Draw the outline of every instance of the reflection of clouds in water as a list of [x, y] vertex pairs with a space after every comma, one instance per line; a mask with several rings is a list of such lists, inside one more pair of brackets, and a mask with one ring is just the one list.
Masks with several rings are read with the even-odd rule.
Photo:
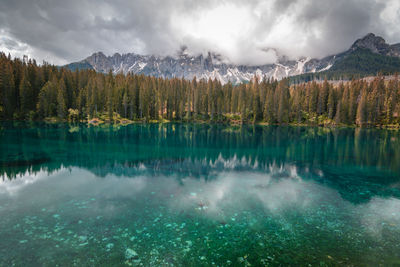
[[296, 166], [290, 166], [280, 167], [270, 166], [270, 173], [252, 172], [222, 172], [218, 174], [215, 180], [199, 180], [187, 178], [183, 180], [185, 193], [170, 201], [171, 206], [181, 209], [191, 209], [194, 207], [207, 215], [212, 217], [225, 214], [229, 210], [246, 210], [255, 202], [261, 203], [268, 211], [276, 211], [284, 209], [291, 206], [301, 207], [305, 207], [309, 205], [311, 201], [309, 194], [309, 190], [319, 191], [321, 186], [308, 182], [303, 182], [297, 173]]
[[[119, 204], [121, 199], [126, 200], [133, 200], [137, 194], [141, 192], [146, 188], [148, 181], [147, 177], [142, 176], [131, 179], [129, 178], [110, 175], [105, 178], [100, 178], [94, 175], [89, 171], [77, 168], [66, 169], [64, 168], [59, 171], [49, 174], [42, 172], [25, 176], [19, 179], [7, 180], [0, 183], [0, 197], [7, 201], [7, 198], [18, 198], [18, 202], [15, 202], [16, 208], [24, 207], [29, 209], [37, 207], [47, 207], [47, 211], [60, 212], [60, 207], [72, 207], [71, 212], [81, 213], [75, 208], [85, 208], [79, 211], [86, 211], [89, 213], [100, 213], [104, 216], [113, 217], [123, 212], [126, 207]], [[87, 209], [87, 200], [92, 198], [99, 200], [91, 202], [90, 209]]]
[[105, 197], [112, 198], [132, 198], [138, 193], [146, 189], [148, 182], [148, 178], [144, 176], [140, 176], [133, 178], [125, 177], [121, 177], [113, 175], [109, 175], [104, 178], [99, 179], [94, 176], [92, 177], [97, 178], [90, 182], [93, 187], [93, 191], [90, 193], [99, 194]]
[[[28, 186], [33, 184], [45, 178], [49, 177], [48, 171], [44, 170], [40, 170], [39, 172], [33, 173], [27, 172], [19, 177], [10, 180], [6, 175], [4, 177], [0, 178], [0, 194], [6, 194], [12, 196], [16, 195], [17, 193]], [[57, 173], [66, 171], [66, 169], [62, 168]]]
[[362, 207], [355, 206], [354, 209], [360, 209], [361, 215], [361, 224], [365, 227], [368, 232], [377, 238], [382, 238], [383, 231], [388, 228], [399, 228], [400, 224], [400, 199], [390, 198], [386, 199], [380, 198], [373, 198], [369, 203], [362, 205]]
[[294, 205], [297, 208], [304, 208], [308, 206], [311, 202], [311, 197], [307, 194], [307, 190], [304, 183], [301, 181], [290, 179], [282, 179], [277, 182], [270, 183], [266, 188], [258, 189], [253, 192], [258, 198], [266, 209], [273, 211], [283, 210], [286, 208]]
[[63, 193], [70, 195], [79, 195], [84, 191], [91, 194], [101, 194], [108, 197], [119, 196], [130, 196], [134, 193], [143, 190], [147, 182], [147, 177], [141, 176], [131, 179], [127, 177], [121, 177], [114, 175], [109, 175], [105, 178], [99, 178], [88, 171], [78, 168], [63, 168], [51, 174], [49, 174], [45, 169], [35, 173], [26, 172], [26, 174], [13, 180], [5, 179], [0, 181], [0, 194], [16, 195], [16, 194], [25, 189], [31, 190], [40, 189], [44, 184], [39, 182], [46, 183], [45, 187], [55, 187], [46, 193], [50, 194], [55, 193], [58, 195], [63, 195]]
[[181, 209], [191, 209], [194, 207], [199, 210], [203, 211], [210, 216], [216, 216], [224, 213], [224, 208], [234, 205], [239, 209], [241, 208], [240, 202], [243, 201], [245, 196], [240, 192], [242, 190], [254, 181], [264, 182], [265, 179], [270, 179], [269, 177], [264, 175], [245, 172], [241, 173], [233, 172], [224, 172], [219, 174], [215, 180], [208, 181], [202, 180], [190, 179], [190, 178], [183, 180], [185, 189], [183, 194], [181, 194], [171, 201], [170, 206]]
[[[373, 235], [382, 235], [382, 230], [386, 227], [393, 227], [398, 230], [400, 223], [400, 200], [393, 198], [386, 199], [382, 198], [375, 198], [367, 203], [355, 205], [344, 199], [335, 189], [307, 180], [303, 180], [297, 173], [295, 166], [287, 166], [280, 168], [273, 168], [271, 173], [247, 172], [225, 172], [219, 173], [215, 180], [199, 180], [187, 178], [183, 180], [184, 188], [184, 193], [177, 195], [175, 199], [171, 199], [169, 203], [172, 208], [186, 210], [197, 210], [199, 215], [209, 217], [213, 219], [222, 219], [235, 213], [252, 209], [254, 203], [261, 204], [266, 213], [283, 217], [286, 211], [295, 212], [304, 216], [315, 216], [309, 220], [320, 220], [321, 225], [327, 227], [341, 227], [340, 221], [345, 218], [353, 223], [361, 222], [361, 226]], [[332, 216], [332, 211], [336, 211], [337, 217], [328, 220], [337, 220], [336, 225], [332, 222], [325, 221], [324, 213], [328, 212]]]
[[[63, 169], [50, 175], [43, 170], [33, 175], [27, 174], [19, 179], [0, 181], [0, 197], [19, 197], [29, 206], [32, 202], [45, 205], [49, 202], [57, 203], [59, 200], [76, 199], [95, 196], [97, 200], [105, 200], [96, 203], [92, 208], [110, 216], [116, 216], [125, 210], [128, 206], [120, 204], [128, 200], [136, 201], [143, 197], [148, 198], [149, 203], [165, 203], [173, 210], [194, 212], [199, 216], [204, 216], [212, 219], [223, 220], [242, 211], [255, 211], [283, 217], [287, 214], [295, 212], [303, 216], [316, 215], [321, 216], [320, 220], [324, 220], [326, 205], [331, 206], [326, 212], [334, 210], [337, 215], [333, 220], [343, 220], [345, 215], [347, 221], [358, 224], [373, 236], [380, 237], [387, 227], [399, 228], [400, 222], [400, 200], [395, 198], [373, 198], [370, 202], [356, 205], [342, 198], [336, 190], [309, 180], [303, 180], [297, 172], [297, 167], [292, 165], [278, 166], [273, 165], [265, 172], [247, 170], [243, 171], [228, 170], [216, 173], [215, 178], [207, 180], [188, 177], [181, 179], [174, 179], [173, 177], [144, 175], [132, 177], [109, 175], [101, 179], [87, 170], [77, 168]], [[232, 161], [225, 164], [232, 167]], [[262, 208], [256, 210], [254, 205]], [[322, 210], [321, 205], [325, 206]]]

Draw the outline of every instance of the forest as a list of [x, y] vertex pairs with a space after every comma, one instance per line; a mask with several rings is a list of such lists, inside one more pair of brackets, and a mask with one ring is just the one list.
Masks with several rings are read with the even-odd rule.
[[328, 81], [291, 84], [289, 78], [278, 81], [271, 79], [254, 79], [250, 82], [234, 85], [230, 83], [222, 85], [218, 80], [186, 80], [182, 78], [166, 79], [141, 75], [126, 74], [98, 73], [92, 70], [80, 70], [72, 71], [45, 63], [39, 65], [33, 60], [26, 57], [19, 59], [0, 53], [0, 118], [4, 120], [73, 121], [88, 121], [120, 123], [141, 122], [165, 122], [169, 121], [208, 122], [238, 124], [249, 123], [272, 124], [385, 126], [398, 127], [400, 123], [400, 83], [397, 75], [390, 81], [379, 75], [370, 82], [361, 79], [340, 83], [332, 83]]

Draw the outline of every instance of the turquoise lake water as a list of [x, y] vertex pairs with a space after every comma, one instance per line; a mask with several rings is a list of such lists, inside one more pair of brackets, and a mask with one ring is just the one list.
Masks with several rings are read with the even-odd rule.
[[395, 266], [400, 264], [400, 133], [395, 131], [364, 129], [330, 129], [306, 127], [233, 127], [185, 124], [144, 124], [119, 127], [89, 127], [85, 125], [1, 123], [0, 132], [0, 266], [263, 266]]

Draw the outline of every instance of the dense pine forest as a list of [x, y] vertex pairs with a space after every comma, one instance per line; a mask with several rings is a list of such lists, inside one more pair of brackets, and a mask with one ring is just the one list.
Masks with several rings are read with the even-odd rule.
[[260, 82], [256, 79], [249, 83], [237, 85], [227, 84], [223, 85], [217, 80], [195, 80], [189, 81], [182, 78], [165, 79], [141, 75], [107, 74], [98, 73], [92, 70], [69, 70], [44, 63], [39, 66], [33, 59], [14, 59], [0, 52], [0, 115], [2, 120], [35, 120], [109, 122], [129, 123], [135, 121], [183, 121], [243, 123], [294, 124], [328, 125], [389, 126], [398, 127], [400, 122], [400, 83], [398, 78], [387, 81], [380, 75], [372, 81], [356, 80], [335, 85], [326, 81], [319, 83], [313, 82], [291, 85], [289, 79], [279, 81], [264, 79]]

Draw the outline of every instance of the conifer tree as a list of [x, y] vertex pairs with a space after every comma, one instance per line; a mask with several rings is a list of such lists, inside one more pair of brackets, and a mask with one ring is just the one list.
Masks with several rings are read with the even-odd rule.
[[335, 95], [335, 91], [332, 89], [330, 89], [328, 93], [328, 100], [327, 105], [328, 117], [329, 119], [333, 119], [335, 115], [336, 111], [335, 106], [336, 106]]
[[29, 110], [32, 110], [33, 96], [33, 90], [26, 71], [25, 71], [22, 77], [21, 84], [20, 82], [19, 89], [20, 100], [21, 110], [21, 114], [24, 118], [26, 114], [27, 114]]
[[66, 91], [65, 84], [63, 80], [60, 80], [57, 87], [58, 87], [57, 92], [57, 114], [59, 118], [64, 119], [65, 119], [67, 114], [66, 95]]
[[357, 111], [356, 120], [356, 124], [360, 126], [365, 126], [363, 125], [367, 124], [367, 93], [366, 89], [363, 89], [362, 91], [360, 100], [358, 104]]

